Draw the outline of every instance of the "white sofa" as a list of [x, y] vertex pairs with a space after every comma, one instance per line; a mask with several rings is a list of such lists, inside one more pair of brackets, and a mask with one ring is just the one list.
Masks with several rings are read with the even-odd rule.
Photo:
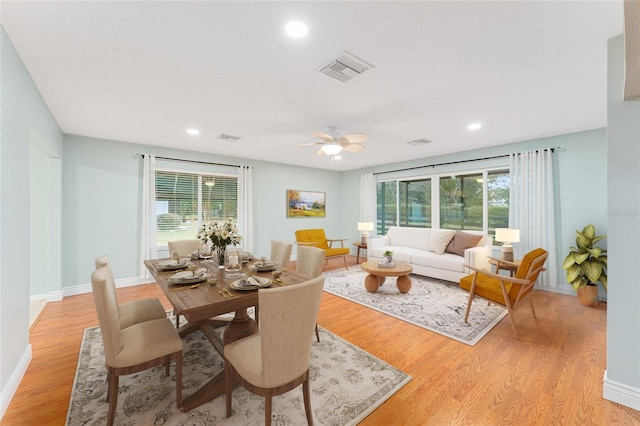
[[[468, 275], [471, 271], [463, 266], [466, 264], [489, 270], [488, 256], [492, 255], [492, 238], [479, 231], [453, 231], [425, 228], [399, 227], [391, 226], [385, 236], [368, 239], [367, 255], [369, 261], [382, 261], [384, 257], [383, 253], [388, 250], [393, 251], [393, 260], [411, 264], [413, 268], [413, 273], [454, 282], [458, 282], [461, 277]], [[469, 239], [469, 234], [482, 236], [475, 246], [464, 249], [465, 245], [459, 244]], [[455, 243], [449, 246], [456, 232], [461, 233]], [[446, 252], [448, 246], [450, 251], [457, 251], [464, 256]]]

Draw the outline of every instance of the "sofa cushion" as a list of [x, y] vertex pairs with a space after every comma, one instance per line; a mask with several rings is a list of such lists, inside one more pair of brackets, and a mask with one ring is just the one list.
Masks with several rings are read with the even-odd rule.
[[429, 250], [434, 252], [438, 254], [443, 254], [446, 248], [454, 236], [456, 232], [455, 230], [432, 230], [430, 237], [429, 246]]
[[407, 247], [428, 250], [431, 230], [430, 228], [400, 227], [391, 226], [386, 234], [389, 239], [389, 245]]
[[469, 248], [476, 247], [480, 241], [484, 237], [481, 235], [476, 235], [460, 231], [455, 231], [453, 238], [446, 248], [445, 252], [454, 254], [460, 256], [464, 256], [464, 251]]
[[422, 253], [417, 253], [412, 256], [412, 263], [415, 265], [427, 266], [432, 268], [464, 273], [464, 259], [456, 255], [445, 253], [439, 255], [432, 252], [420, 252]]

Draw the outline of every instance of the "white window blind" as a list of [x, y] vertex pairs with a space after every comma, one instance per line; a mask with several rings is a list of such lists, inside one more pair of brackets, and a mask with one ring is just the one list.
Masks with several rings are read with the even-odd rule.
[[238, 184], [237, 177], [218, 174], [190, 173], [181, 171], [162, 170], [156, 170], [155, 179], [155, 204], [157, 219], [157, 247], [165, 247], [169, 241], [196, 238], [198, 228], [203, 223], [220, 220], [230, 220], [237, 224], [238, 212]]

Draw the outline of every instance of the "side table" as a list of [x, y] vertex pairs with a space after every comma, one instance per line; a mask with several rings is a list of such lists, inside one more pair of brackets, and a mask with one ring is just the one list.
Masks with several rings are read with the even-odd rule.
[[519, 267], [521, 262], [520, 260], [515, 260], [511, 262], [489, 257], [489, 264], [496, 266], [495, 274], [499, 274], [501, 269], [509, 272], [509, 273], [512, 278]]
[[366, 243], [364, 244], [360, 242], [355, 242], [353, 243], [357, 248], [357, 255], [356, 264], [360, 263], [359, 262], [360, 250], [362, 249], [367, 250], [367, 245]]

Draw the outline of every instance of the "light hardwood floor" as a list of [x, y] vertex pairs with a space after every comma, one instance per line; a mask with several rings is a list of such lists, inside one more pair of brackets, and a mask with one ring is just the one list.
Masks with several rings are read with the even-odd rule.
[[[602, 399], [602, 382], [606, 361], [606, 303], [594, 308], [583, 308], [575, 297], [537, 291], [535, 297], [538, 320], [533, 319], [527, 306], [517, 312], [521, 340], [515, 340], [508, 319], [504, 319], [473, 348], [329, 294], [323, 294], [318, 323], [324, 327], [414, 377], [409, 383], [363, 421], [364, 425], [640, 425], [640, 412]], [[98, 324], [91, 294], [67, 297], [61, 302], [49, 303], [32, 329], [30, 339], [33, 349], [33, 360], [2, 421], [2, 425], [64, 425], [83, 329]], [[143, 297], [158, 297], [169, 310], [170, 306], [155, 284], [118, 289], [120, 303]], [[325, 270], [340, 268], [340, 260], [332, 260]], [[348, 261], [355, 265], [355, 256]]]

